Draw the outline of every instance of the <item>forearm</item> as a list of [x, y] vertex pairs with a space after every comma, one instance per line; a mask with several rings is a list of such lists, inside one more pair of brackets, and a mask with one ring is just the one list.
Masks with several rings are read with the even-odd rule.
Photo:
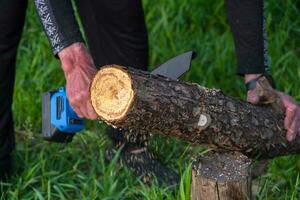
[[234, 40], [236, 53], [238, 64], [237, 73], [241, 75], [248, 74], [261, 74], [267, 72], [268, 68], [268, 60], [267, 49], [266, 34], [264, 21], [264, 11], [263, 0], [225, 0], [226, 5], [228, 17], [232, 32]]
[[79, 27], [74, 15], [71, 2], [70, 0], [33, 0], [40, 19], [46, 34], [52, 47], [53, 53], [56, 55], [63, 49], [69, 46], [74, 43], [79, 42], [83, 42], [83, 40], [80, 32]]

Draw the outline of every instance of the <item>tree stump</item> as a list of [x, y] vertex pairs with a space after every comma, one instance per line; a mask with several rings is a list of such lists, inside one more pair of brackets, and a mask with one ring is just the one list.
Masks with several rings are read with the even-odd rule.
[[235, 152], [212, 152], [200, 157], [195, 160], [193, 164], [192, 175], [191, 196], [191, 200], [252, 200], [251, 185], [250, 160], [245, 156], [239, 153]]

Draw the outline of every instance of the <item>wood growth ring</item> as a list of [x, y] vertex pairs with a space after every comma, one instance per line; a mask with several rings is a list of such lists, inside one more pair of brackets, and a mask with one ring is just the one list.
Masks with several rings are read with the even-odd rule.
[[97, 73], [92, 82], [90, 90], [91, 95], [91, 99], [92, 105], [98, 115], [105, 120], [109, 122], [115, 121], [123, 118], [127, 113], [133, 101], [134, 96], [134, 92], [132, 86], [132, 81], [125, 69], [117, 65], [110, 65], [104, 67]]

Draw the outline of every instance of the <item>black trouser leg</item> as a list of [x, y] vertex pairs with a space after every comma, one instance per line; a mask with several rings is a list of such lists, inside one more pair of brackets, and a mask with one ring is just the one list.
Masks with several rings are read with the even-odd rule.
[[[100, 67], [107, 64], [119, 64], [119, 65], [135, 67], [140, 69], [147, 70], [148, 60], [148, 42], [146, 26], [145, 25], [143, 8], [140, 0], [77, 0], [77, 5], [87, 38], [90, 51], [97, 67]], [[115, 141], [124, 141], [125, 139], [120, 132], [110, 127], [108, 130], [109, 136]], [[134, 141], [142, 141], [145, 139], [134, 139]]]
[[77, 0], [77, 5], [87, 38], [89, 47], [97, 68], [107, 64], [116, 64], [135, 67], [145, 70], [147, 69], [148, 59], [148, 41], [146, 28], [144, 20], [144, 15], [142, 5], [140, 0]]
[[13, 91], [15, 72], [15, 66], [17, 49], [20, 39], [24, 22], [25, 15], [27, 4], [27, 0], [1, 0], [0, 7], [0, 92], [0, 159], [0, 172], [7, 168], [9, 155], [14, 147], [14, 132], [13, 125], [12, 112], [11, 108], [12, 102]]
[[225, 5], [226, 5], [229, 23], [231, 27], [235, 45], [235, 49], [238, 63], [237, 73], [241, 75], [248, 74], [258, 74], [268, 72], [268, 59], [266, 31], [264, 15], [264, 0], [225, 0]]

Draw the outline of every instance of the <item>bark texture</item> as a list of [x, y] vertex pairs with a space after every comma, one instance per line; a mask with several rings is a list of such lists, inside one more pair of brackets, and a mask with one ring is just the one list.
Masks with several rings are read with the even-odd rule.
[[192, 177], [191, 194], [191, 200], [248, 200], [252, 200], [251, 193], [251, 185], [250, 160], [242, 154], [238, 153], [209, 153], [209, 154], [198, 158], [193, 165]]
[[[144, 133], [159, 133], [179, 138], [193, 144], [205, 144], [211, 147], [231, 151], [239, 151], [250, 157], [259, 155], [263, 158], [270, 158], [283, 155], [300, 153], [300, 137], [296, 138], [293, 142], [287, 142], [285, 138], [285, 131], [283, 122], [284, 116], [281, 112], [274, 111], [273, 107], [267, 106], [256, 106], [223, 94], [220, 90], [206, 88], [193, 83], [187, 83], [182, 81], [169, 79], [165, 77], [152, 75], [146, 72], [130, 68], [127, 68], [114, 65], [110, 65], [103, 68], [98, 72], [93, 81], [91, 87], [91, 97], [93, 106], [98, 114], [100, 119], [118, 128], [137, 129], [143, 130]], [[126, 77], [125, 84], [122, 80], [122, 77]], [[108, 84], [104, 84], [105, 80], [110, 80]], [[108, 90], [112, 92], [103, 96]], [[114, 82], [112, 77], [117, 77]], [[128, 80], [130, 84], [128, 88]]]

